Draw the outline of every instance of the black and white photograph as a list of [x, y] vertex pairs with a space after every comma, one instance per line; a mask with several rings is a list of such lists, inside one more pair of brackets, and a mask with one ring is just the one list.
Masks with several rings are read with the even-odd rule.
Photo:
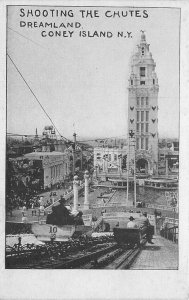
[[[178, 207], [179, 157], [179, 29], [180, 9], [148, 9], [112, 8], [16, 6], [7, 6], [7, 140], [6, 199], [6, 268], [39, 268], [134, 269], [178, 269], [179, 212]], [[158, 15], [158, 23], [151, 23]]]
[[5, 182], [5, 255], [4, 268], [10, 272], [16, 269], [23, 270], [24, 274], [32, 270], [44, 270], [43, 275], [53, 269], [55, 273], [61, 270], [80, 270], [80, 272], [108, 271], [117, 270], [124, 276], [140, 271], [180, 271], [180, 229], [179, 222], [182, 205], [180, 198], [180, 127], [181, 117], [180, 82], [181, 8], [177, 6], [165, 7], [116, 5], [92, 6], [62, 5], [59, 1], [59, 5], [27, 5], [17, 4], [6, 5], [6, 127]]

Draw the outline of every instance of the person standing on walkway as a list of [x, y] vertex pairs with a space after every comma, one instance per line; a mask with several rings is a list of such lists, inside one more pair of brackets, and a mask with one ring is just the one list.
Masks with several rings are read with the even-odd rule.
[[22, 216], [24, 217], [25, 216], [26, 208], [25, 204], [24, 203], [22, 210]]
[[153, 227], [150, 223], [148, 217], [147, 219], [147, 214], [145, 211], [143, 214], [144, 218], [145, 216], [144, 224], [145, 224], [147, 228], [146, 233], [147, 242], [151, 244], [155, 244], [152, 242], [152, 235], [153, 237], [152, 231]]
[[34, 201], [32, 204], [32, 217], [33, 215], [36, 216], [36, 211]]

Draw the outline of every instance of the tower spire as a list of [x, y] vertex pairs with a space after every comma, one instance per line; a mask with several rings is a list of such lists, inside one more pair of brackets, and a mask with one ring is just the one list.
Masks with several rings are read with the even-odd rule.
[[38, 138], [38, 134], [37, 129], [36, 127], [36, 131], [35, 138], [37, 139]]
[[146, 31], [142, 30], [141, 29], [142, 34], [141, 35], [141, 43], [144, 42], [146, 42], [146, 37], [144, 32]]

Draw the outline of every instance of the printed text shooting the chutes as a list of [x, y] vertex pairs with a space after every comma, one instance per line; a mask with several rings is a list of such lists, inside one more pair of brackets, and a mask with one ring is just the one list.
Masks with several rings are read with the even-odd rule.
[[68, 9], [62, 10], [64, 9], [27, 9], [21, 8], [20, 11], [20, 17], [27, 17], [31, 18], [32, 17], [57, 17], [67, 17], [69, 18], [76, 17], [76, 14], [82, 18], [98, 18], [103, 16], [103, 15], [108, 18], [122, 18], [129, 17], [144, 18], [148, 18], [148, 12], [145, 8], [144, 10], [136, 9], [115, 10], [111, 9], [107, 10], [104, 12], [101, 11], [96, 9], [80, 9], [76, 11], [76, 12], [71, 9], [67, 10]]

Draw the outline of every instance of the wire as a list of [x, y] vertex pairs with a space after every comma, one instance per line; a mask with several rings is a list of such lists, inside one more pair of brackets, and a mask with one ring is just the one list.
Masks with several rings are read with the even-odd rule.
[[31, 39], [23, 35], [17, 31], [13, 29], [10, 27], [8, 27], [8, 29], [20, 36], [36, 45], [40, 47], [46, 51], [48, 51], [48, 54], [52, 57], [54, 58], [59, 57], [62, 59], [63, 59], [63, 57], [57, 53], [55, 54], [57, 55], [54, 55], [54, 51], [53, 53], [49, 53], [53, 51], [52, 50], [49, 48], [47, 48], [38, 43]]
[[62, 138], [67, 139], [65, 140], [69, 141], [67, 138], [62, 135], [61, 134], [57, 128], [53, 121], [44, 108], [31, 88], [20, 71], [8, 53], [7, 54], [7, 55], [14, 66], [27, 86], [34, 97], [42, 109], [45, 114], [51, 122], [54, 127], [61, 137]]
[[8, 27], [8, 29], [14, 32], [27, 40], [28, 40], [33, 43], [46, 50], [46, 48], [40, 44], [23, 35], [17, 31], [13, 29], [10, 27]]

